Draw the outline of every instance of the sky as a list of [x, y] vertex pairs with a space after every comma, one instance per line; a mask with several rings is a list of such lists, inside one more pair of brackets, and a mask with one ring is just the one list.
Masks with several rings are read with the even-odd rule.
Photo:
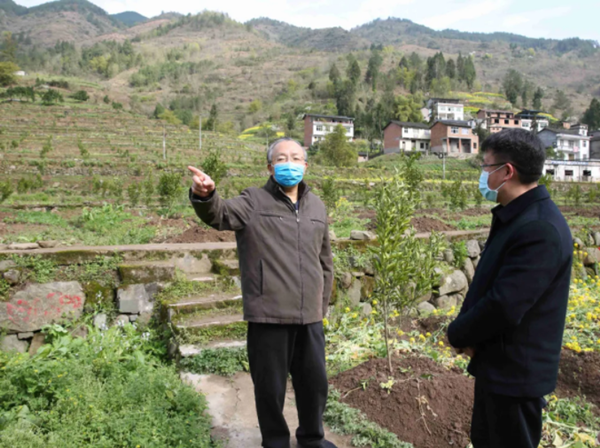
[[[479, 32], [503, 31], [527, 36], [559, 39], [573, 37], [600, 41], [600, 1], [596, 0], [530, 0], [526, 2], [519, 0], [349, 0], [342, 1], [324, 0], [231, 0], [209, 1], [171, 0], [167, 3], [157, 0], [91, 0], [111, 14], [127, 11], [135, 11], [147, 17], [153, 17], [163, 12], [197, 13], [206, 9], [224, 12], [234, 19], [243, 22], [253, 18], [266, 17], [299, 26], [314, 28], [341, 27], [348, 30], [378, 18], [384, 19], [389, 17], [404, 18], [437, 30], [450, 28], [462, 31]], [[29, 7], [47, 2], [43, 0], [15, 0], [18, 4]]]

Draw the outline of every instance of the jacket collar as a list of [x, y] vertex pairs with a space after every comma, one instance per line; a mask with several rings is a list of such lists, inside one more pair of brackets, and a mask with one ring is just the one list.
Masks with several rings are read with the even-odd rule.
[[[275, 180], [273, 176], [270, 177], [266, 184], [264, 188], [268, 191], [275, 195], [280, 193], [287, 197], [284, 190], [282, 188]], [[310, 190], [310, 187], [302, 180], [298, 186], [298, 200], [302, 199]]]
[[536, 202], [548, 199], [550, 199], [549, 193], [544, 185], [540, 185], [516, 198], [506, 206], [499, 205], [491, 210], [494, 216], [504, 223], [506, 223], [510, 221], [520, 214], [531, 205]]

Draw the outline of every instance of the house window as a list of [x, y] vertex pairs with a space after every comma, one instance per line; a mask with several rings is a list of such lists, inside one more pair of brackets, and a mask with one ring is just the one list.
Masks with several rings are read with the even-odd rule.
[[553, 170], [548, 169], [547, 171], [546, 169], [546, 174], [549, 175], [550, 175], [554, 176], [555, 174], [555, 170], [551, 169]]
[[319, 125], [316, 126], [316, 131], [319, 132], [323, 131], [323, 126]]
[[475, 141], [473, 144], [473, 148], [476, 149], [477, 149], [477, 144]]
[[420, 144], [420, 149], [425, 149], [425, 145], [422, 141]]
[[509, 123], [510, 125], [510, 121], [507, 119], [505, 119], [504, 122], [504, 124], [508, 125]]
[[587, 141], [583, 141], [582, 144], [583, 148], [587, 148]]
[[495, 118], [497, 119], [494, 119], [494, 123], [497, 124], [501, 123], [500, 122], [499, 119]]
[[519, 125], [519, 120], [514, 120], [514, 124], [517, 125]]
[[584, 170], [583, 172], [583, 176], [587, 177], [591, 177], [592, 175], [592, 174], [591, 170]]
[[408, 129], [407, 128], [403, 128], [403, 133], [408, 133]]
[[572, 177], [573, 175], [573, 170], [565, 170], [565, 176], [569, 176]]
[[451, 133], [453, 134], [457, 134], [459, 133], [458, 128], [459, 127], [451, 127]]
[[461, 131], [462, 135], [467, 135], [469, 134], [469, 130], [466, 128], [462, 128]]

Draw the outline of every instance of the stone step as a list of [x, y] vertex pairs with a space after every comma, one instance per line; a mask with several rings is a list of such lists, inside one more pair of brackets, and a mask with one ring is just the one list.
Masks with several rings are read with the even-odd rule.
[[235, 324], [243, 323], [243, 316], [240, 312], [239, 314], [219, 315], [211, 315], [213, 314], [198, 316], [191, 316], [180, 321], [174, 325], [175, 329], [179, 331], [183, 330], [192, 332], [195, 330], [199, 330], [212, 328], [226, 327]]
[[183, 298], [176, 302], [168, 304], [170, 320], [172, 320], [173, 315], [189, 313], [200, 310], [221, 309], [233, 307], [242, 307], [242, 295], [236, 295], [215, 293], [207, 296], [195, 296]]
[[246, 347], [246, 340], [237, 340], [231, 339], [229, 340], [213, 341], [209, 343], [204, 345], [192, 344], [184, 344], [179, 346], [178, 349], [179, 354], [182, 358], [199, 355], [203, 350], [210, 349], [242, 348]]

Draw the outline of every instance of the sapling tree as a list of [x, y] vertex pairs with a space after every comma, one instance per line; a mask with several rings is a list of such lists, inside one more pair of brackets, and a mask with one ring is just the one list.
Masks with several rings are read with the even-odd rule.
[[438, 263], [437, 258], [443, 249], [445, 240], [442, 235], [433, 233], [429, 239], [418, 239], [411, 223], [417, 201], [417, 191], [404, 181], [405, 175], [401, 169], [391, 179], [382, 179], [376, 189], [376, 212], [377, 226], [376, 231], [378, 244], [371, 248], [376, 275], [373, 295], [380, 305], [380, 313], [375, 315], [383, 320], [388, 366], [392, 374], [389, 323], [390, 315], [394, 310], [400, 310], [404, 313], [408, 312], [425, 293], [432, 288], [434, 281], [434, 270]]

